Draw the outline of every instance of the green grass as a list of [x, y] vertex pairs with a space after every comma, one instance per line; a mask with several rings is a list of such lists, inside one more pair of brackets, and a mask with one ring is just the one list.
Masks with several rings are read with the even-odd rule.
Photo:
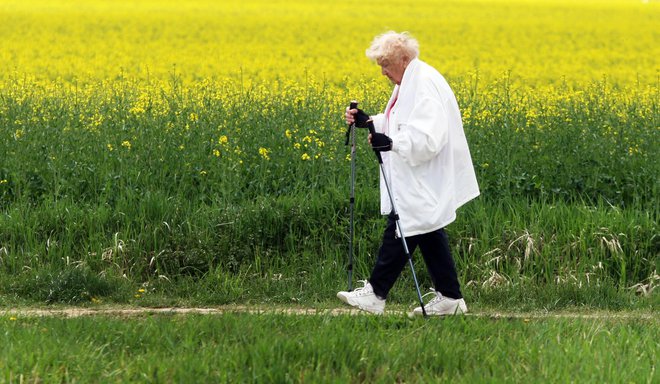
[[[29, 92], [18, 82], [2, 90], [0, 151], [6, 155], [0, 165], [0, 293], [7, 302], [24, 300], [45, 303], [86, 303], [94, 298], [127, 303], [139, 287], [148, 285], [177, 300], [192, 296], [196, 301], [225, 303], [255, 298], [278, 302], [295, 299], [312, 304], [325, 299], [328, 290], [316, 287], [342, 287], [347, 254], [349, 165], [341, 115], [341, 94], [312, 85], [295, 87], [239, 89], [228, 83], [201, 83], [185, 90], [125, 80], [83, 89], [56, 89], [54, 93]], [[507, 81], [490, 85], [483, 94], [472, 92], [469, 84], [456, 84], [482, 196], [460, 210], [458, 220], [447, 228], [463, 282], [469, 290], [530, 286], [553, 287], [557, 285], [613, 289], [625, 297], [633, 287], [657, 285], [658, 256], [658, 183], [657, 86], [639, 86], [622, 90], [602, 82], [557, 94], [510, 88]], [[359, 142], [357, 155], [356, 216], [356, 278], [364, 278], [373, 262], [383, 225], [377, 209], [377, 165], [364, 142]], [[375, 99], [364, 108], [373, 110], [385, 100]]]
[[4, 331], [0, 338], [0, 382], [195, 382], [200, 380], [223, 382], [466, 382], [624, 382], [651, 383], [657, 381], [658, 319], [496, 319], [477, 317], [459, 317], [443, 319], [410, 319], [402, 317], [260, 314], [229, 313], [221, 315], [110, 317], [54, 318], [0, 317]]
[[[255, 302], [316, 304], [335, 302], [334, 292], [345, 288], [347, 255], [346, 231], [348, 224], [341, 212], [333, 212], [326, 207], [340, 207], [344, 200], [338, 193], [301, 201], [291, 198], [275, 198], [268, 204], [260, 200], [232, 212], [241, 219], [231, 224], [219, 225], [230, 220], [216, 207], [208, 207], [208, 216], [201, 213], [176, 221], [168, 219], [170, 226], [160, 223], [155, 230], [136, 229], [132, 232], [111, 234], [107, 247], [88, 253], [79, 259], [66, 257], [77, 249], [66, 249], [52, 240], [45, 256], [21, 258], [19, 253], [3, 255], [5, 277], [0, 282], [1, 301], [18, 302], [85, 304], [94, 299], [122, 303], [145, 302], [159, 305], [161, 301], [198, 305], [251, 301]], [[657, 224], [646, 212], [602, 206], [582, 206], [533, 202], [513, 204], [494, 203], [479, 199], [462, 209], [458, 220], [448, 230], [465, 294], [473, 301], [482, 301], [485, 292], [503, 292], [494, 296], [506, 297], [517, 290], [539, 294], [539, 299], [525, 301], [544, 308], [559, 302], [565, 305], [585, 305], [595, 308], [623, 309], [647, 305], [657, 299], [657, 294], [635, 295], [636, 290], [644, 288], [648, 294], [658, 284], [657, 259], [652, 254], [657, 247]], [[358, 208], [366, 210], [356, 218], [355, 279], [367, 278], [373, 263], [384, 223], [376, 213], [377, 207], [359, 199]], [[18, 230], [18, 225], [36, 227], [57, 219], [60, 210], [44, 210], [27, 217], [12, 215], [14, 220], [4, 227], [26, 234], [36, 234], [35, 230]], [[405, 270], [391, 297], [393, 303], [412, 301], [410, 273]], [[88, 221], [95, 214], [71, 205], [62, 213]], [[419, 254], [415, 258], [423, 290], [431, 285]], [[136, 300], [133, 295], [141, 286], [151, 293]], [[162, 250], [148, 248], [165, 239]], [[176, 215], [177, 207], [164, 211], [164, 215]], [[258, 222], [258, 228], [252, 231], [249, 226]], [[496, 303], [499, 299], [490, 299], [485, 303]], [[555, 297], [544, 292], [557, 293]]]

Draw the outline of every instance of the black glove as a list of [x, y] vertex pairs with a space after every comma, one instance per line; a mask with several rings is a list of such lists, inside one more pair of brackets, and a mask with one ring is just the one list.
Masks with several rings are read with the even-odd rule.
[[355, 121], [355, 126], [361, 128], [369, 128], [368, 121], [371, 120], [370, 116], [360, 109], [357, 109], [357, 113], [354, 115]]
[[380, 133], [373, 133], [371, 136], [371, 145], [373, 149], [381, 152], [390, 151], [392, 148], [392, 141], [390, 137], [384, 134]]

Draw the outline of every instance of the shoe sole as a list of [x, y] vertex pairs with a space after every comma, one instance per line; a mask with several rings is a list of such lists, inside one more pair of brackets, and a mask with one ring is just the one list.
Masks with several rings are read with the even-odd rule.
[[372, 309], [369, 307], [360, 306], [360, 305], [352, 301], [349, 297], [342, 295], [342, 291], [336, 295], [341, 301], [351, 306], [370, 313], [375, 314], [383, 314], [384, 310], [376, 310]]
[[[425, 308], [426, 312], [427, 315], [438, 316], [445, 316], [462, 315], [468, 313], [468, 311], [466, 307], [465, 308], [461, 308], [459, 304], [452, 312], [438, 312], [430, 311]], [[417, 307], [412, 313], [417, 316], [422, 316], [423, 314], [421, 310], [421, 307], [418, 311]]]
[[348, 301], [348, 297], [344, 296], [341, 292], [337, 294], [337, 297], [343, 302], [350, 305], [350, 303]]
[[363, 307], [358, 305], [356, 307], [363, 311], [373, 314], [380, 315], [381, 315], [385, 312], [382, 310], [374, 310], [368, 307]]

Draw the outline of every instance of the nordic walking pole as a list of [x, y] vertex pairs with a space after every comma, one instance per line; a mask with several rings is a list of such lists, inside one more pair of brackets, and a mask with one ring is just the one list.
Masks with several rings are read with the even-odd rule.
[[[350, 188], [350, 218], [348, 260], [347, 270], [348, 276], [348, 292], [352, 291], [353, 254], [354, 252], [353, 248], [354, 236], [354, 215], [355, 193], [355, 159], [356, 155], [355, 134], [355, 124], [349, 124], [346, 136], [346, 145], [348, 145], [350, 140], [351, 150], [350, 148], [351, 165]], [[349, 109], [357, 109], [358, 104], [357, 101], [351, 101]]]
[[[405, 254], [408, 259], [411, 270], [417, 293], [423, 316], [427, 317], [418, 281], [416, 275], [411, 254], [410, 254], [404, 234], [401, 226], [399, 217], [391, 191], [390, 187], [384, 168], [382, 156], [379, 150], [374, 148], [374, 152], [380, 165], [381, 172], [388, 194], [395, 220], [397, 229], [401, 238], [402, 243]], [[369, 120], [369, 133], [373, 136], [375, 133], [375, 129], [373, 123]]]

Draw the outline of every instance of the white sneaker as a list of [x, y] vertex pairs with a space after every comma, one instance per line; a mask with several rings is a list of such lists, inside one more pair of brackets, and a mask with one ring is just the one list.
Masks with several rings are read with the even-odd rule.
[[337, 297], [347, 304], [368, 312], [376, 314], [383, 314], [386, 300], [378, 298], [373, 291], [371, 284], [365, 280], [361, 280], [361, 282], [365, 285], [350, 292], [342, 291], [337, 293]]
[[[440, 316], [447, 315], [464, 314], [468, 312], [464, 299], [454, 299], [446, 297], [443, 297], [441, 293], [431, 289], [433, 291], [423, 295], [425, 297], [431, 294], [436, 296], [423, 307], [428, 315], [435, 315]], [[418, 307], [413, 310], [413, 315], [423, 315], [422, 308]]]

